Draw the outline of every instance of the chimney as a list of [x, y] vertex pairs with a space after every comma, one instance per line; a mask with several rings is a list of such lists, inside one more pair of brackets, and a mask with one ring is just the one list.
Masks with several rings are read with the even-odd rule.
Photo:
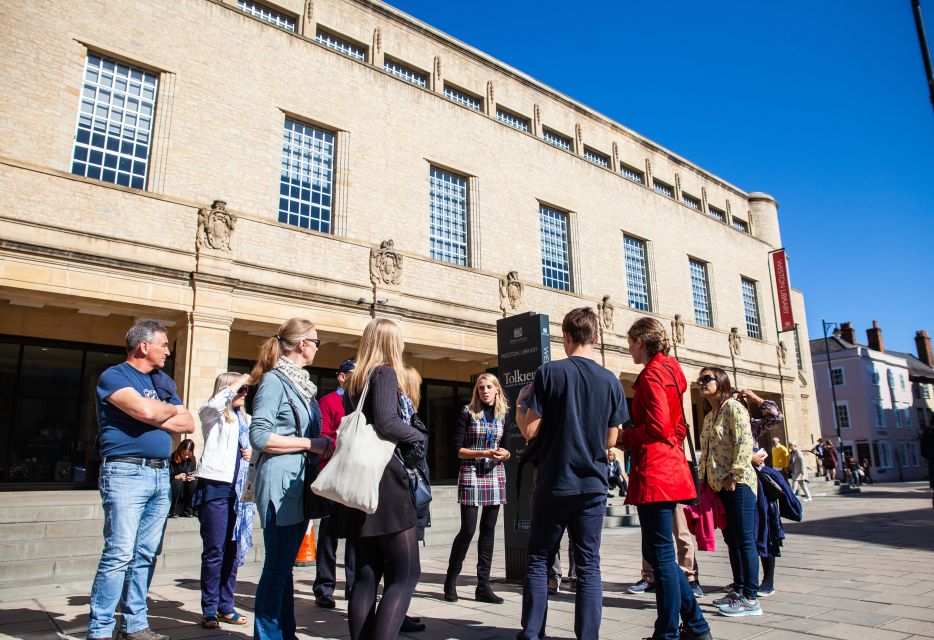
[[867, 329], [867, 339], [869, 348], [876, 351], [885, 353], [885, 350], [882, 335], [882, 331], [879, 327], [877, 321], [872, 321], [872, 328]]
[[919, 361], [920, 360], [930, 367], [934, 366], [934, 353], [932, 353], [932, 343], [927, 331], [925, 330], [916, 331], [915, 341]]
[[841, 339], [851, 344], [856, 345], [855, 330], [853, 326], [852, 322], [844, 322], [840, 324]]

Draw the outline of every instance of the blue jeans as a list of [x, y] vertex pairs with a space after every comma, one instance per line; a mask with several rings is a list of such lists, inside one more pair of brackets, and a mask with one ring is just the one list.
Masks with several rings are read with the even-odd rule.
[[293, 525], [277, 526], [275, 508], [270, 504], [267, 509], [266, 523], [263, 532], [265, 548], [265, 557], [262, 571], [255, 595], [254, 612], [254, 640], [292, 640], [296, 638], [296, 624], [294, 610], [293, 566], [308, 524], [307, 519]]
[[738, 483], [734, 491], [721, 490], [717, 492], [725, 508], [729, 524], [724, 531], [724, 538], [728, 546], [731, 564], [737, 589], [748, 599], [753, 600], [757, 598], [759, 585], [759, 563], [755, 537], [755, 522], [756, 496], [748, 485]]
[[660, 640], [677, 640], [679, 636], [679, 619], [683, 621], [685, 627], [696, 635], [710, 630], [686, 576], [677, 563], [673, 537], [673, 511], [683, 507], [675, 502], [660, 502], [638, 505], [642, 539], [642, 552], [645, 559], [652, 567], [654, 573], [657, 616], [653, 638]]
[[119, 603], [122, 609], [121, 630], [131, 634], [149, 627], [146, 600], [149, 584], [161, 546], [171, 499], [168, 468], [157, 469], [142, 465], [120, 462], [106, 462], [101, 466], [99, 486], [104, 514], [104, 547], [91, 590], [88, 637], [111, 637], [115, 624], [114, 614]]
[[554, 496], [537, 492], [533, 496], [530, 534], [528, 546], [528, 565], [524, 582], [521, 624], [522, 629], [517, 635], [518, 640], [537, 640], [544, 637], [548, 603], [547, 582], [549, 560], [560, 542], [566, 528], [570, 531], [573, 555], [576, 562], [577, 586], [575, 601], [575, 634], [578, 639], [594, 640], [598, 639], [602, 613], [602, 587], [600, 567], [600, 551], [603, 523], [606, 510], [606, 493], [565, 496]]

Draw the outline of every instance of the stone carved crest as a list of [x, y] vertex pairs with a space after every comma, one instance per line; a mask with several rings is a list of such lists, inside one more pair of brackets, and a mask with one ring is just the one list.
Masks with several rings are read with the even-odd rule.
[[381, 242], [379, 249], [372, 248], [370, 255], [370, 280], [373, 285], [387, 285], [398, 286], [401, 280], [403, 265], [403, 256], [394, 250], [394, 241], [390, 239]]
[[524, 290], [524, 286], [521, 282], [517, 271], [510, 271], [505, 277], [500, 279], [499, 285], [500, 295], [500, 308], [504, 313], [509, 309], [514, 310], [518, 309], [521, 303]]
[[582, 128], [580, 124], [576, 122], [575, 127], [575, 152], [583, 154], [583, 141]]
[[373, 52], [374, 56], [378, 56], [382, 51], [382, 42], [381, 31], [379, 27], [375, 27], [373, 35]]
[[784, 342], [780, 340], [777, 346], [776, 345], [776, 350], [779, 362], [783, 366], [787, 364], [788, 350]]
[[598, 303], [598, 315], [601, 327], [603, 329], [607, 331], [612, 331], [614, 327], [614, 316], [615, 308], [611, 301], [611, 295], [603, 295], [602, 302]]
[[442, 73], [441, 59], [439, 56], [435, 56], [433, 62], [433, 71], [435, 87], [436, 92], [441, 90], [443, 78]]
[[487, 89], [487, 104], [492, 106], [496, 104], [494, 94], [494, 86], [492, 81], [488, 81], [486, 89]]
[[732, 327], [728, 337], [730, 353], [732, 357], [740, 356], [741, 351], [741, 346], [742, 340], [737, 327]]
[[685, 326], [680, 314], [675, 314], [674, 318], [671, 322], [672, 339], [673, 343], [677, 345], [685, 343]]
[[210, 208], [200, 208], [199, 213], [197, 239], [197, 246], [230, 252], [231, 248], [230, 242], [236, 225], [237, 218], [235, 214], [228, 212], [224, 201], [215, 200]]

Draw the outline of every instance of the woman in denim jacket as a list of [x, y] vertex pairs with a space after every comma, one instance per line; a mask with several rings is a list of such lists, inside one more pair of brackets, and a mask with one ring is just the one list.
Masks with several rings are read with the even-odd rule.
[[263, 342], [250, 380], [259, 384], [253, 406], [253, 416], [250, 426], [250, 441], [256, 457], [255, 502], [263, 528], [265, 559], [255, 597], [254, 638], [258, 640], [290, 640], [296, 638], [292, 568], [308, 523], [304, 510], [304, 480], [306, 453], [311, 453], [311, 463], [317, 465], [317, 455], [331, 455], [331, 440], [320, 435], [321, 415], [315, 397], [317, 389], [304, 368], [312, 363], [320, 343], [314, 326], [308, 319], [292, 318], [279, 327], [277, 334]]

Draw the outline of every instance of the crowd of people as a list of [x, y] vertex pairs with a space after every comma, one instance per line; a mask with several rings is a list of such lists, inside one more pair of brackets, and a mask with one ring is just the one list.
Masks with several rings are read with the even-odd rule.
[[[293, 565], [310, 520], [319, 518], [314, 596], [317, 607], [335, 608], [338, 541], [344, 540], [345, 596], [351, 639], [388, 639], [426, 627], [407, 612], [420, 575], [419, 543], [429, 520], [427, 506], [416, 498], [414, 477], [427, 481], [428, 431], [417, 414], [422, 377], [403, 360], [404, 342], [399, 326], [388, 319], [372, 319], [362, 334], [356, 356], [337, 369], [338, 390], [321, 397], [306, 368], [313, 363], [321, 343], [312, 321], [293, 317], [262, 343], [252, 372], [218, 374], [212, 396], [198, 411], [204, 444], [199, 458], [190, 439], [172, 440], [195, 431], [195, 421], [162, 368], [170, 352], [166, 329], [154, 321], [139, 322], [126, 333], [127, 361], [104, 371], [96, 387], [101, 466], [100, 487], [105, 518], [104, 548], [91, 591], [88, 640], [111, 638], [119, 619], [120, 639], [168, 640], [149, 627], [146, 597], [168, 517], [198, 516], [203, 546], [200, 587], [203, 628], [249, 624], [248, 617], [234, 607], [237, 573], [252, 545], [254, 516], [259, 516], [265, 552], [253, 610], [253, 637], [272, 640], [296, 638]], [[505, 462], [517, 453], [534, 468], [530, 499], [531, 519], [518, 639], [544, 639], [549, 596], [561, 576], [559, 547], [566, 533], [575, 593], [575, 633], [578, 638], [598, 638], [602, 619], [601, 538], [608, 499], [614, 490], [639, 512], [643, 573], [629, 593], [654, 593], [658, 612], [653, 637], [660, 640], [712, 638], [699, 599], [703, 596], [695, 551], [713, 549], [713, 528], [722, 528], [734, 580], [713, 603], [722, 616], [761, 615], [759, 599], [775, 592], [775, 565], [784, 535], [780, 519], [801, 519], [798, 490], [810, 501], [807, 461], [796, 443], [773, 438], [770, 454], [758, 446], [783, 419], [778, 405], [747, 390], [735, 390], [725, 370], [704, 367], [694, 382], [706, 408], [702, 427], [694, 435], [684, 413], [684, 395], [691, 385], [671, 351], [665, 328], [654, 318], [639, 318], [627, 332], [629, 354], [642, 368], [633, 385], [631, 413], [619, 378], [594, 361], [599, 326], [592, 308], [569, 311], [561, 323], [565, 358], [542, 365], [511, 407], [495, 374], [478, 375], [470, 402], [458, 413], [452, 447], [459, 464], [457, 482], [460, 528], [452, 543], [441, 597], [451, 603], [459, 600], [457, 587], [471, 542], [477, 536], [475, 601], [502, 604], [490, 581], [496, 526], [507, 495]], [[378, 501], [371, 511], [318, 496], [308, 488], [347, 444], [337, 433], [343, 419], [361, 412], [377, 436], [396, 448], [378, 470]], [[514, 453], [502, 446], [510, 414], [527, 445]], [[813, 450], [832, 479], [835, 451], [819, 443]], [[255, 389], [250, 416], [245, 403], [249, 389]], [[859, 464], [847, 472], [859, 482]]]

